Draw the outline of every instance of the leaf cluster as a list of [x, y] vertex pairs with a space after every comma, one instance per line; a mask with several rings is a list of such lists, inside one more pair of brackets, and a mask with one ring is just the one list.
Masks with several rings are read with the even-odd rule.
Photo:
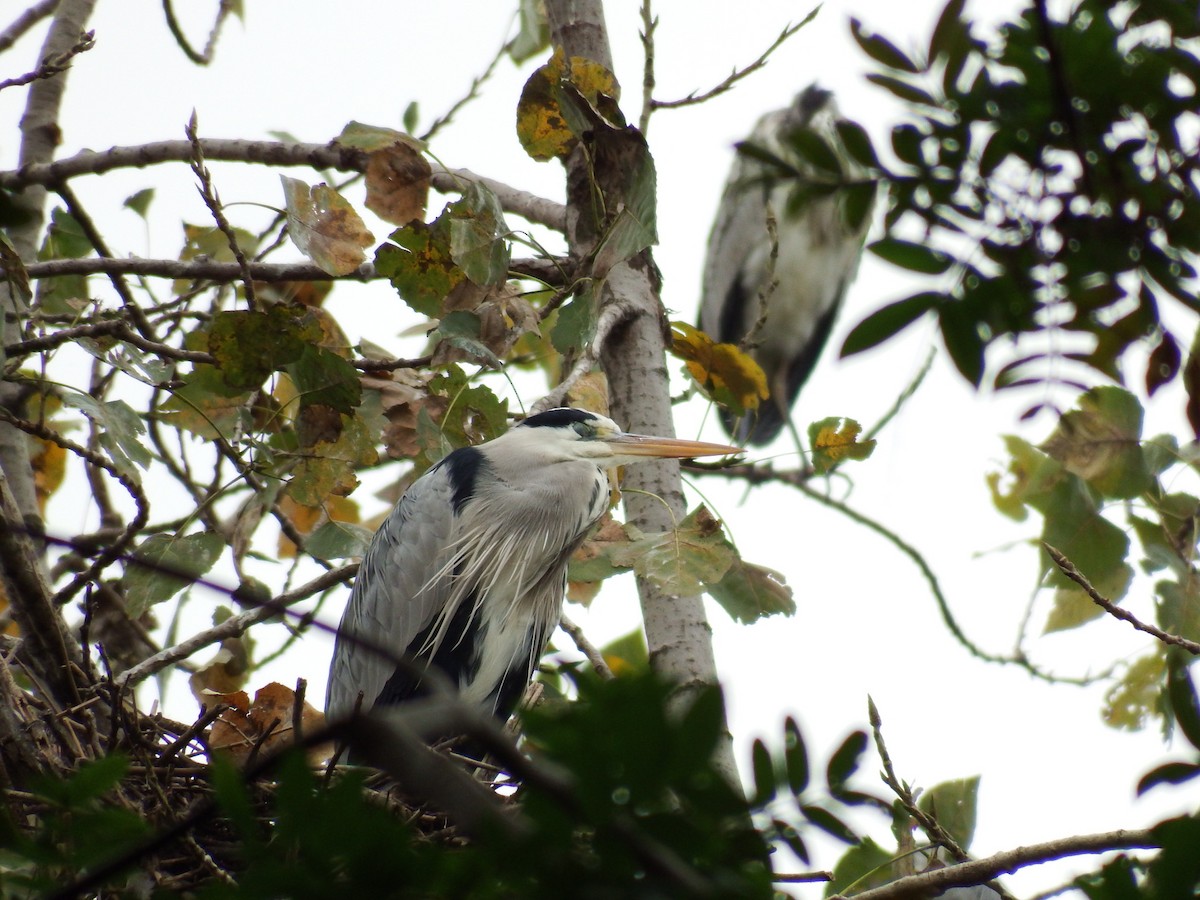
[[[886, 234], [870, 248], [877, 256], [908, 271], [936, 277], [938, 285], [893, 302], [860, 322], [845, 341], [843, 354], [859, 352], [886, 340], [926, 314], [935, 315], [946, 348], [962, 376], [977, 387], [983, 381], [989, 350], [1003, 338], [1039, 337], [1002, 360], [992, 381], [998, 389], [1057, 381], [1077, 383], [1097, 374], [1119, 381], [1129, 349], [1147, 338], [1157, 342], [1143, 379], [1150, 394], [1179, 375], [1182, 353], [1160, 309], [1169, 302], [1196, 313], [1194, 255], [1200, 247], [1200, 203], [1196, 203], [1195, 158], [1188, 136], [1200, 71], [1195, 45], [1200, 27], [1180, 3], [1081, 1], [1060, 16], [1033, 2], [988, 40], [964, 15], [964, 0], [952, 0], [945, 7], [923, 54], [909, 54], [856, 21], [853, 34], [877, 68], [868, 78], [907, 105], [908, 118], [890, 129], [892, 162], [884, 162], [867, 141], [847, 145], [887, 188]], [[1185, 384], [1193, 392], [1194, 377], [1185, 373]]]

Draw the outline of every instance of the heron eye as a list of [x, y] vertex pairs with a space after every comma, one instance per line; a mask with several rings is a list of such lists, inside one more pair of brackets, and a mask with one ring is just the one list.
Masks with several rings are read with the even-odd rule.
[[574, 422], [571, 426], [581, 438], [587, 439], [594, 438], [597, 432], [594, 424], [587, 422]]

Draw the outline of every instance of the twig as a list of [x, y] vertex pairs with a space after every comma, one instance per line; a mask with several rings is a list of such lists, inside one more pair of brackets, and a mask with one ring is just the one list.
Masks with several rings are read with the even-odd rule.
[[1193, 655], [1200, 655], [1200, 644], [1184, 637], [1166, 632], [1155, 626], [1143, 622], [1126, 610], [1117, 606], [1098, 592], [1068, 558], [1053, 546], [1043, 542], [1043, 546], [1048, 554], [1064, 575], [1079, 585], [1093, 601], [1110, 615], [1126, 622], [1136, 629], [1154, 637], [1164, 643], [1182, 648]]
[[224, 214], [222, 205], [213, 186], [211, 175], [204, 162], [204, 150], [197, 133], [197, 114], [193, 111], [185, 130], [192, 149], [191, 168], [200, 183], [198, 190], [219, 229], [225, 237], [229, 247], [237, 262], [244, 287], [246, 304], [253, 310], [257, 305], [254, 284], [248, 261], [230, 224]]
[[201, 649], [226, 639], [239, 636], [251, 626], [278, 614], [293, 604], [344, 582], [357, 573], [357, 563], [326, 572], [306, 584], [232, 617], [173, 646], [164, 649], [120, 674], [114, 681], [121, 687], [132, 687], [177, 661], [187, 658]]
[[560, 406], [573, 386], [597, 364], [605, 345], [615, 329], [620, 325], [630, 320], [637, 312], [634, 308], [620, 301], [614, 301], [605, 306], [598, 317], [595, 336], [584, 350], [568, 375], [552, 390], [530, 407], [533, 413]]
[[61, 53], [45, 57], [36, 69], [15, 78], [0, 81], [0, 90], [10, 87], [25, 85], [37, 80], [50, 78], [60, 74], [68, 68], [72, 58], [81, 53], [88, 51], [94, 47], [94, 32], [88, 31], [80, 34], [77, 43]]
[[602, 679], [609, 680], [615, 678], [614, 674], [599, 649], [586, 638], [581, 628], [564, 614], [560, 618], [559, 627], [568, 634], [581, 652], [585, 655], [594, 670]]
[[453, 103], [449, 109], [434, 121], [424, 133], [419, 136], [419, 140], [428, 142], [439, 131], [451, 122], [456, 114], [468, 104], [479, 96], [479, 88], [491, 78], [500, 60], [504, 58], [510, 42], [505, 40], [498, 49], [482, 73], [474, 77], [466, 94]]
[[6, 28], [0, 34], [0, 52], [6, 51], [38, 22], [52, 13], [58, 4], [60, 0], [41, 0], [27, 8]]
[[220, 0], [215, 18], [202, 51], [196, 51], [184, 33], [175, 15], [172, 0], [163, 0], [163, 8], [168, 27], [177, 44], [191, 62], [205, 67], [211, 63], [223, 24], [235, 7], [233, 0]]
[[649, 122], [654, 109], [653, 102], [653, 92], [655, 85], [655, 54], [654, 33], [658, 25], [658, 18], [652, 14], [651, 0], [642, 0], [640, 10], [642, 26], [639, 36], [644, 50], [642, 108], [639, 119], [639, 129], [644, 136], [648, 131]]
[[81, 338], [114, 337], [147, 352], [166, 358], [197, 363], [215, 364], [215, 358], [207, 352], [186, 350], [146, 339], [131, 331], [126, 321], [118, 319], [109, 319], [64, 329], [31, 339], [4, 346], [3, 350], [6, 360], [52, 350], [64, 344], [73, 343]]
[[795, 24], [788, 25], [764, 52], [758, 58], [743, 69], [734, 69], [728, 77], [712, 88], [702, 93], [692, 92], [679, 100], [669, 101], [650, 100], [651, 109], [681, 108], [702, 103], [728, 91], [745, 78], [765, 66], [770, 56], [787, 40], [812, 20], [820, 9], [818, 5], [804, 19]]
[[812, 871], [814, 872], [794, 873], [777, 873], [772, 876], [772, 881], [778, 883], [800, 883], [831, 882], [834, 878], [834, 874], [829, 871]]
[[[113, 255], [102, 235], [70, 186], [64, 182], [53, 186], [54, 190], [66, 204], [68, 212], [79, 225], [99, 257], [111, 259]], [[139, 332], [147, 339], [154, 340], [156, 335], [152, 325], [136, 301], [120, 273], [109, 270], [107, 274], [127, 313]]]
[[[915, 821], [933, 843], [942, 847], [959, 863], [968, 863], [972, 859], [967, 852], [944, 828], [934, 815], [928, 814], [917, 805], [916, 798], [906, 783], [898, 779], [882, 733], [882, 721], [874, 702], [868, 698], [869, 717], [874, 739], [883, 767], [882, 780], [895, 794], [908, 815]], [[1005, 900], [1014, 900], [1011, 894], [999, 883], [989, 883], [989, 887]]]

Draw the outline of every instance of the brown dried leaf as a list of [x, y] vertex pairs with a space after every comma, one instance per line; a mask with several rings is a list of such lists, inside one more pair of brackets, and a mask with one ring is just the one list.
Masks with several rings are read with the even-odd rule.
[[383, 432], [383, 441], [388, 457], [395, 459], [410, 459], [415, 457], [424, 449], [417, 435], [417, 418], [421, 409], [426, 407], [434, 421], [440, 421], [448, 405], [448, 399], [429, 395], [427, 391], [427, 378], [412, 370], [399, 369], [393, 372], [390, 378], [376, 375], [364, 376], [361, 381], [364, 389], [377, 391], [380, 395], [381, 407], [388, 423]]
[[[203, 702], [210, 706], [214, 702], [225, 703], [229, 706], [214, 723], [209, 736], [209, 743], [214, 752], [228, 753], [238, 765], [244, 765], [257, 746], [259, 755], [277, 750], [293, 742], [296, 697], [295, 692], [279, 683], [272, 682], [256, 692], [253, 704], [249, 703], [245, 692], [211, 693], [205, 695]], [[301, 714], [302, 730], [309, 733], [323, 726], [325, 716], [305, 701]], [[308, 750], [309, 761], [315, 763], [329, 755], [328, 745]]]
[[190, 676], [189, 685], [197, 702], [203, 704], [207, 702], [206, 698], [213, 694], [226, 694], [240, 690], [248, 679], [249, 657], [246, 645], [241, 638], [226, 638], [222, 643], [216, 654], [200, 669]]
[[396, 225], [404, 225], [414, 220], [424, 220], [432, 172], [429, 162], [414, 147], [402, 142], [398, 142], [388, 147], [369, 154], [366, 172], [366, 207], [383, 219]]
[[337, 276], [349, 274], [357, 269], [365, 260], [363, 248], [371, 246], [375, 239], [351, 205], [334, 189], [324, 184], [310, 186], [302, 181], [281, 175], [284, 190], [289, 233], [296, 246], [320, 268], [329, 274]]

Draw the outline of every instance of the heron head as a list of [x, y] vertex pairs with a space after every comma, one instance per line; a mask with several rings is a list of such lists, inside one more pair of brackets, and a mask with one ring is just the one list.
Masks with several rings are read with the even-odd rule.
[[648, 458], [668, 458], [683, 459], [707, 456], [722, 456], [744, 453], [743, 449], [735, 446], [630, 433], [625, 432], [610, 418], [585, 410], [558, 407], [527, 418], [517, 428], [538, 431], [529, 433], [547, 446], [552, 444], [564, 457], [592, 461], [604, 467], [622, 466]]

